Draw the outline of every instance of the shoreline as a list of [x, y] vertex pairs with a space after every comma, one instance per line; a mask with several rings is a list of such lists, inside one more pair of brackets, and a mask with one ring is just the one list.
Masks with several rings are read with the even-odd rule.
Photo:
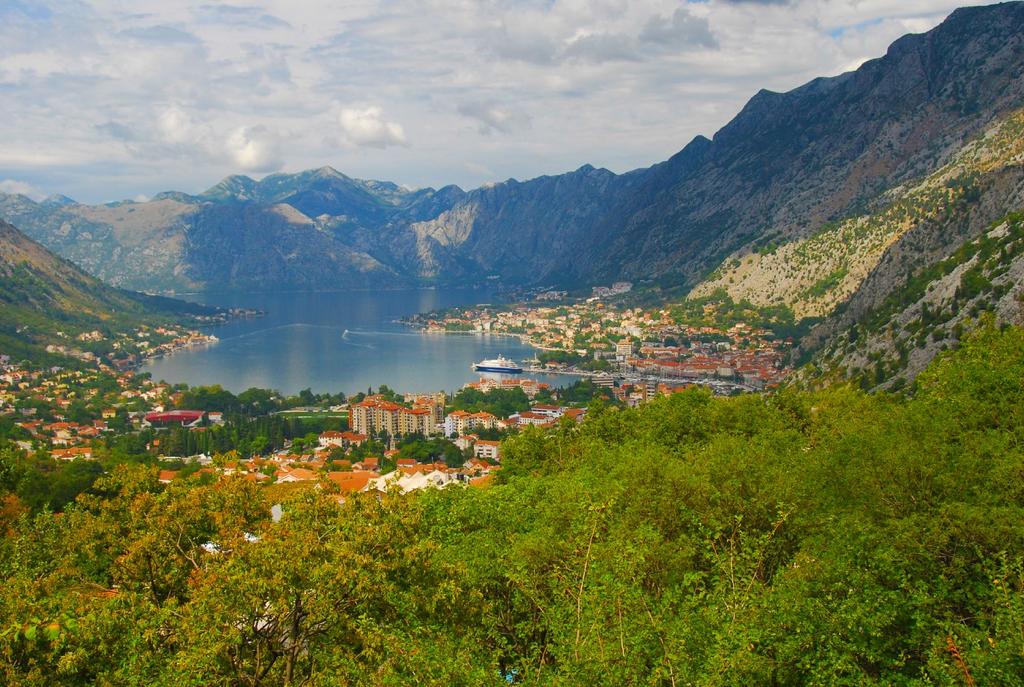
[[504, 332], [464, 331], [437, 329], [433, 329], [408, 322], [399, 320], [398, 322], [406, 326], [411, 329], [417, 330], [422, 333], [452, 335], [464, 335], [485, 336], [514, 338], [523, 344], [538, 350], [552, 352], [563, 352], [567, 350], [565, 349], [547, 346], [534, 342], [529, 339], [527, 335], [515, 333]]

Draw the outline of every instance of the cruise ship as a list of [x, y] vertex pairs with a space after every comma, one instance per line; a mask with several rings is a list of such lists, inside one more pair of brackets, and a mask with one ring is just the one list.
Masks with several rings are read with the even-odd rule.
[[523, 372], [523, 369], [513, 361], [499, 355], [497, 358], [484, 360], [473, 365], [473, 370], [484, 372], [492, 372], [518, 374]]

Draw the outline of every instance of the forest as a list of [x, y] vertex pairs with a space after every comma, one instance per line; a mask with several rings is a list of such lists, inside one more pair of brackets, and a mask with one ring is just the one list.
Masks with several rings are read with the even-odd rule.
[[155, 468], [125, 464], [102, 476], [62, 514], [28, 512], [9, 494], [0, 468], [0, 684], [19, 685], [787, 685], [796, 684], [1019, 685], [1024, 664], [1024, 332], [988, 323], [941, 357], [902, 394], [868, 394], [853, 385], [722, 398], [695, 389], [628, 410], [592, 403], [586, 423], [549, 430], [531, 428], [505, 440], [499, 479], [485, 488], [454, 488], [401, 495], [358, 494], [340, 501], [329, 488], [296, 490], [283, 497], [244, 480], [158, 483]]

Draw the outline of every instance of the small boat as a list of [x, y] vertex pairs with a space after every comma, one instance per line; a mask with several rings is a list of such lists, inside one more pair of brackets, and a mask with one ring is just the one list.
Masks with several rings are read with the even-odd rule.
[[474, 364], [472, 369], [482, 372], [491, 372], [515, 374], [522, 373], [523, 369], [513, 361], [499, 355], [497, 358], [484, 360]]

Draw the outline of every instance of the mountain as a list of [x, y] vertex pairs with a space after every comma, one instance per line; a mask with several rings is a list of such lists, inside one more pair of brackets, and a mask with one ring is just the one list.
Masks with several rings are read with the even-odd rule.
[[143, 326], [175, 324], [218, 315], [216, 309], [166, 298], [125, 291], [107, 285], [67, 261], [56, 256], [6, 222], [0, 221], [0, 354], [39, 359], [39, 349], [48, 345], [74, 345], [80, 335], [96, 332], [105, 340]]
[[[427, 282], [466, 282], [496, 275], [506, 283], [581, 286], [618, 279], [649, 280], [704, 294], [720, 289], [762, 305], [788, 305], [799, 316], [821, 320], [801, 349], [807, 356], [879, 309], [894, 292], [995, 227], [1009, 213], [1024, 207], [1021, 131], [1024, 109], [1024, 2], [958, 9], [933, 31], [896, 40], [885, 55], [841, 76], [817, 79], [787, 93], [760, 92], [713, 138], [698, 137], [663, 163], [621, 175], [586, 165], [572, 172], [524, 181], [511, 180], [467, 192], [454, 188], [409, 190], [387, 182], [352, 179], [328, 167], [256, 180], [233, 175], [198, 196], [168, 191], [149, 202], [88, 206], [67, 201], [36, 203], [21, 196], [0, 196], [0, 216], [18, 221], [31, 236], [111, 283], [157, 292], [206, 288], [316, 289], [405, 286]], [[864, 370], [863, 364], [820, 358], [822, 367]]]
[[437, 215], [438, 200], [444, 208], [465, 194], [458, 187], [450, 186], [437, 191], [433, 189], [410, 190], [389, 182], [359, 180], [350, 178], [329, 166], [294, 174], [272, 174], [257, 182], [244, 176], [228, 177], [199, 196], [199, 200], [249, 202], [265, 205], [287, 204], [311, 218], [325, 216], [360, 226], [376, 226], [397, 220], [416, 221]]
[[373, 238], [392, 224], [406, 225], [434, 217], [465, 195], [458, 187], [410, 190], [388, 182], [356, 180], [326, 167], [296, 174], [274, 174], [259, 181], [243, 176], [230, 176], [198, 196], [172, 191], [157, 194], [150, 202], [123, 202], [94, 206], [51, 198], [38, 203], [24, 196], [0, 194], [0, 216], [24, 228], [32, 237], [110, 284], [152, 292], [184, 292], [205, 289], [294, 289], [317, 290], [413, 285], [417, 274], [395, 269], [399, 262]]
[[[823, 227], [885, 203], [887, 192], [922, 179], [949, 162], [965, 144], [1024, 103], [1024, 6], [1017, 2], [958, 10], [932, 32], [899, 38], [884, 56], [838, 77], [817, 79], [788, 93], [759, 92], [712, 140], [700, 136], [662, 164], [621, 175], [587, 165], [567, 174], [505, 182], [467, 192], [454, 188], [409, 190], [388, 182], [355, 180], [329, 167], [293, 174], [275, 174], [259, 180], [232, 175], [199, 195], [165, 192], [149, 202], [87, 207], [66, 199], [36, 203], [19, 196], [0, 196], [0, 215], [18, 223], [33, 237], [111, 283], [152, 291], [179, 291], [206, 288], [318, 289], [395, 286], [472, 279], [495, 274], [507, 282], [582, 285], [616, 279], [661, 277], [694, 286], [718, 268], [764, 247], [809, 239]], [[780, 300], [797, 286], [771, 291]], [[868, 260], [857, 268], [864, 274], [871, 270]]]
[[896, 288], [874, 288], [886, 271], [880, 271], [836, 315], [814, 331], [802, 345], [804, 349], [816, 352], [812, 369], [816, 385], [842, 379], [854, 379], [867, 389], [900, 389], [916, 378], [939, 353], [957, 345], [978, 318], [990, 317], [1003, 324], [1024, 324], [1024, 212], [1015, 212], [995, 222], [988, 231], [964, 243], [949, 255], [914, 272]]
[[[839, 77], [818, 79], [788, 93], [759, 92], [712, 140], [699, 137], [663, 164], [618, 177], [607, 176], [598, 201], [590, 191], [596, 172], [586, 168], [575, 173], [475, 191], [423, 231], [461, 239], [465, 255], [487, 271], [514, 278], [525, 272], [538, 281], [580, 282], [677, 274], [682, 282], [697, 283], [729, 255], [768, 237], [780, 242], [811, 235], [824, 224], [850, 214], [896, 186], [924, 176], [945, 163], [967, 141], [1003, 115], [1024, 105], [1024, 4], [1007, 4], [958, 10], [928, 34], [907, 36], [895, 42], [885, 56]], [[524, 266], [519, 245], [548, 247]], [[549, 200], [566, 196], [579, 199], [569, 207], [548, 205]], [[572, 185], [572, 191], [559, 193], [563, 185]]]

